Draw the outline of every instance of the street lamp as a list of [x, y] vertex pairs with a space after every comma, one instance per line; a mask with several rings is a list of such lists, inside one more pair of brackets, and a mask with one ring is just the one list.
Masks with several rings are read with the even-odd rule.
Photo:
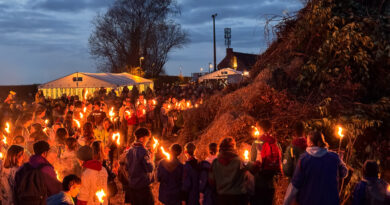
[[216, 68], [216, 44], [215, 29], [215, 18], [217, 15], [217, 13], [216, 13], [211, 16], [213, 19], [213, 39], [214, 55], [214, 72]]
[[213, 69], [213, 65], [210, 61], [209, 66], [209, 72], [210, 74], [212, 67]]

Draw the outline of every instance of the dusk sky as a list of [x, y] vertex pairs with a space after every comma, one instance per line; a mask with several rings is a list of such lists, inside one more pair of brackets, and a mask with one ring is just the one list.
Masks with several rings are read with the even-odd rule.
[[[35, 83], [40, 84], [69, 74], [77, 71], [82, 72], [96, 72], [96, 61], [89, 55], [88, 39], [93, 29], [91, 22], [98, 12], [103, 13], [115, 0], [0, 0], [0, 85], [30, 84]], [[232, 31], [232, 46], [235, 51], [257, 54], [265, 50], [267, 45], [264, 35], [265, 16], [270, 15], [285, 15], [292, 14], [302, 7], [302, 3], [298, 0], [177, 0], [183, 13], [175, 19], [184, 29], [188, 31], [191, 42], [181, 49], [173, 50], [165, 67], [167, 74], [177, 76], [181, 65], [184, 75], [189, 75], [193, 72], [199, 72], [200, 68], [208, 69], [208, 63], [213, 60], [212, 41], [212, 13], [218, 13], [216, 20], [217, 54], [217, 64], [225, 55], [225, 49], [223, 32], [225, 27], [230, 27]]]

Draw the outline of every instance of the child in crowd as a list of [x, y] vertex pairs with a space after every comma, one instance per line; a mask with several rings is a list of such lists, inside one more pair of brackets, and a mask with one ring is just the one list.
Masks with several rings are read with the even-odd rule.
[[210, 169], [213, 162], [217, 157], [217, 144], [215, 143], [210, 143], [208, 148], [208, 152], [209, 154], [205, 160], [200, 163], [200, 170], [201, 168], [200, 175], [200, 183], [199, 188], [201, 193], [200, 198], [201, 196], [201, 201], [203, 205], [215, 205], [216, 203], [216, 194], [213, 188], [209, 183], [208, 181]]
[[183, 187], [182, 188], [185, 195], [185, 199], [184, 199], [187, 205], [198, 205], [199, 203], [199, 174], [200, 170], [198, 162], [196, 158], [195, 157], [195, 153], [196, 147], [194, 143], [190, 142], [185, 145], [185, 155], [187, 160], [186, 161], [184, 167], [183, 183]]
[[80, 191], [81, 184], [81, 180], [78, 176], [74, 175], [69, 175], [64, 178], [62, 183], [63, 191], [57, 194], [52, 196], [47, 199], [47, 205], [75, 205], [73, 198], [77, 197], [77, 196]]

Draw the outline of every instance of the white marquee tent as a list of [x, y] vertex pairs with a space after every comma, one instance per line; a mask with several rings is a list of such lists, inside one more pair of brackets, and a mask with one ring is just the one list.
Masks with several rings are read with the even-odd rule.
[[88, 93], [94, 93], [95, 90], [104, 87], [109, 91], [112, 89], [116, 89], [116, 91], [121, 92], [124, 86], [127, 86], [131, 91], [134, 85], [136, 86], [140, 92], [145, 91], [148, 87], [153, 89], [153, 81], [137, 76], [126, 73], [91, 73], [77, 72], [49, 82], [48, 82], [39, 86], [38, 89], [43, 91], [44, 97], [58, 98], [65, 94], [68, 96], [73, 95], [77, 95], [81, 98], [84, 90], [88, 90]]
[[243, 73], [240, 71], [235, 70], [230, 68], [223, 68], [225, 69], [218, 70], [214, 72], [210, 73], [200, 77], [198, 81], [201, 82], [208, 80], [227, 80], [230, 78], [228, 77], [238, 76], [242, 76]]

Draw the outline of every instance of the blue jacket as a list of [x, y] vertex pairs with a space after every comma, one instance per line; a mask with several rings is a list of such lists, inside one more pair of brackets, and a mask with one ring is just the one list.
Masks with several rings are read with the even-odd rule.
[[71, 196], [68, 195], [63, 192], [61, 192], [59, 193], [54, 195], [50, 197], [46, 200], [47, 204], [48, 205], [74, 205], [74, 202]]
[[192, 159], [187, 160], [184, 166], [183, 184], [182, 189], [183, 191], [186, 195], [186, 200], [185, 200], [187, 205], [199, 205], [199, 166], [198, 161], [194, 158], [190, 158]]
[[294, 187], [298, 189], [297, 198], [297, 202], [301, 205], [338, 205], [339, 203], [338, 185], [339, 179], [344, 178], [347, 173], [347, 169], [345, 165], [339, 157], [337, 153], [328, 151], [326, 148], [314, 147], [308, 147], [305, 153], [302, 154], [298, 163], [291, 182]]
[[157, 179], [160, 183], [159, 190], [159, 201], [165, 204], [181, 204], [181, 191], [183, 175], [184, 165], [176, 159], [169, 161], [164, 159], [161, 160], [157, 169]]
[[126, 156], [127, 164], [127, 170], [129, 178], [129, 187], [133, 189], [142, 189], [149, 186], [153, 182], [153, 178], [152, 174], [154, 166], [151, 160], [150, 154], [148, 150], [140, 143], [136, 142], [128, 152]]
[[358, 205], [377, 204], [375, 205], [389, 204], [390, 200], [390, 196], [386, 196], [386, 189], [388, 185], [386, 182], [381, 179], [371, 177], [367, 177], [360, 181], [356, 186], [353, 193], [353, 200], [352, 205]]
[[216, 204], [216, 193], [215, 188], [212, 187], [209, 183], [209, 173], [211, 169], [211, 165], [212, 161], [211, 162], [207, 160], [200, 162], [200, 169], [201, 169], [199, 177], [200, 184], [199, 185], [199, 189], [202, 194], [203, 192], [203, 197], [202, 204], [205, 205], [212, 205]]

